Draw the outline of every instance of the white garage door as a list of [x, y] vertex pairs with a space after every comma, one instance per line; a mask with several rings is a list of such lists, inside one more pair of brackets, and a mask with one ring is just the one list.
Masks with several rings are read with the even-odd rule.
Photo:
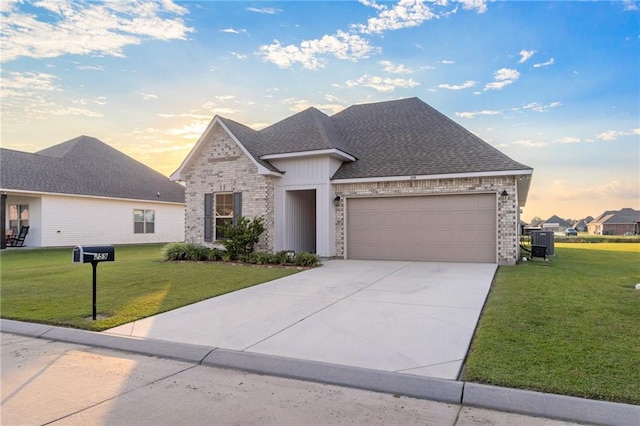
[[353, 259], [371, 259], [469, 262], [496, 262], [496, 201], [495, 194], [474, 194], [466, 195], [415, 196], [368, 198], [353, 198], [347, 200], [347, 257]]

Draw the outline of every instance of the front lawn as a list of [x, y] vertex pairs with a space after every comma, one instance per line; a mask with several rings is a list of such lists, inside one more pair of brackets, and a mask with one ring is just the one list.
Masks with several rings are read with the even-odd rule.
[[499, 268], [490, 294], [479, 324], [463, 374], [465, 380], [515, 388], [520, 388], [595, 399], [640, 404], [640, 290], [635, 290], [635, 284], [640, 282], [640, 245], [629, 243], [555, 243], [556, 256], [552, 256], [548, 262], [538, 259], [515, 266]]
[[115, 251], [116, 261], [99, 263], [97, 270], [97, 321], [92, 321], [92, 269], [90, 264], [72, 264], [72, 252], [71, 248], [59, 249], [3, 250], [0, 256], [0, 314], [2, 318], [59, 325], [91, 330], [102, 330], [240, 289], [298, 272], [292, 268], [245, 266], [207, 262], [167, 262], [162, 260], [161, 245], [145, 245], [141, 246], [118, 246]]

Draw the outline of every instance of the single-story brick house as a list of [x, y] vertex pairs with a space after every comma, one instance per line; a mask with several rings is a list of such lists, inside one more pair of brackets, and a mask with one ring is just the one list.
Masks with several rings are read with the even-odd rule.
[[8, 149], [0, 149], [1, 172], [0, 179], [1, 207], [0, 221], [4, 245], [7, 234], [16, 235], [23, 226], [30, 226], [24, 245], [32, 247], [48, 247], [101, 244], [133, 244], [184, 241], [184, 187], [165, 176], [95, 138], [81, 136], [37, 152], [31, 153]]
[[312, 107], [258, 131], [216, 115], [171, 179], [186, 182], [186, 241], [215, 244], [218, 224], [232, 221], [240, 215], [265, 217], [266, 230], [257, 249], [271, 251], [288, 250], [314, 252], [321, 256], [360, 259], [451, 261], [514, 264], [519, 256], [519, 214], [525, 204], [533, 170], [507, 156], [417, 98], [351, 106], [331, 117]]
[[630, 208], [624, 208], [620, 210], [605, 211], [588, 224], [588, 233], [598, 235], [623, 235], [627, 234], [636, 235], [640, 234], [640, 211]]

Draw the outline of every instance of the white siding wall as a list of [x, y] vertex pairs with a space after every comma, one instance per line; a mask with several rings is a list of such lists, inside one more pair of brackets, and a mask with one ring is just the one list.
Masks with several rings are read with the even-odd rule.
[[290, 249], [287, 245], [292, 239], [291, 228], [287, 226], [286, 214], [287, 208], [287, 202], [286, 191], [316, 189], [316, 251], [318, 255], [330, 257], [335, 255], [335, 209], [333, 202], [335, 195], [330, 179], [343, 162], [328, 156], [305, 157], [304, 159], [299, 157], [287, 159], [269, 160], [276, 167], [286, 173], [276, 181], [275, 198], [276, 236], [275, 251]]
[[[145, 201], [97, 199], [78, 197], [43, 195], [42, 200], [42, 216], [41, 220], [42, 234], [41, 246], [46, 247], [99, 244], [133, 244], [184, 241], [184, 205], [180, 204], [157, 203]], [[155, 210], [155, 232], [151, 234], [133, 234], [133, 209]]]

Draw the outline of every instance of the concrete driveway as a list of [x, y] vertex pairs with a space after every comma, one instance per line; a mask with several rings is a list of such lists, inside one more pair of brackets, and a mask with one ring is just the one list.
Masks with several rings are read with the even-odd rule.
[[192, 344], [285, 357], [454, 380], [458, 377], [497, 266], [492, 264], [342, 260], [329, 260], [320, 267], [114, 328], [105, 333]]

